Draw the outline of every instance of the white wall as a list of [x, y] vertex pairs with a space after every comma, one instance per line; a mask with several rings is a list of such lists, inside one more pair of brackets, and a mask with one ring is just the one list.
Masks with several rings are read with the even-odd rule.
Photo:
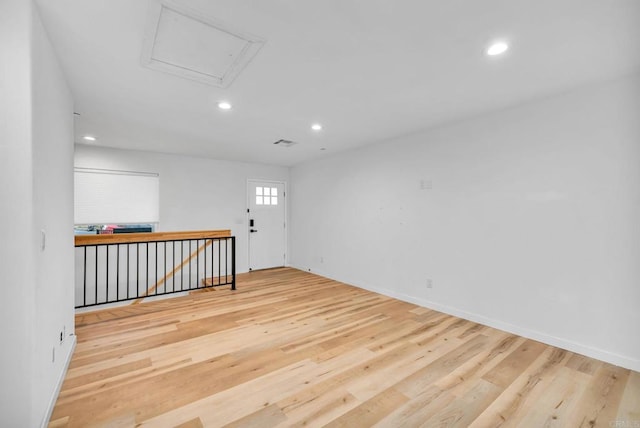
[[[52, 47], [36, 11], [34, 15], [32, 63], [32, 112], [33, 212], [35, 292], [34, 337], [32, 357], [35, 369], [34, 378], [35, 383], [33, 416], [42, 418], [34, 421], [40, 423], [47, 412], [52, 410], [75, 344], [74, 327], [74, 278], [73, 199], [73, 99]], [[41, 231], [45, 231], [45, 249], [41, 247]], [[60, 343], [61, 332], [64, 339]], [[54, 361], [53, 348], [56, 355]]]
[[285, 167], [227, 161], [157, 153], [113, 149], [84, 145], [75, 145], [75, 167], [96, 168], [159, 173], [160, 179], [160, 231], [231, 229], [236, 238], [237, 272], [248, 272], [247, 195], [247, 180], [251, 178], [289, 182], [289, 169]]
[[[553, 344], [640, 371], [640, 160], [640, 75], [599, 84], [528, 104], [294, 167], [291, 172], [292, 265], [357, 285]], [[427, 288], [427, 278], [432, 280], [433, 288]]]
[[[0, 45], [2, 74], [0, 80], [0, 159], [1, 195], [0, 220], [3, 226], [0, 230], [2, 274], [2, 298], [0, 302], [0, 314], [3, 327], [3, 349], [1, 354], [0, 413], [3, 426], [39, 426], [45, 423], [73, 347], [73, 337], [66, 337], [61, 345], [59, 332], [66, 328], [67, 335], [73, 334], [73, 244], [69, 229], [72, 225], [72, 110], [71, 97], [32, 2], [9, 0], [0, 3]], [[40, 249], [40, 229], [47, 232], [46, 249]]]
[[0, 2], [0, 177], [0, 224], [4, 225], [0, 230], [0, 264], [2, 297], [0, 301], [0, 322], [3, 327], [3, 345], [0, 354], [0, 415], [7, 426], [31, 426], [31, 393], [32, 389], [30, 356], [33, 325], [34, 275], [31, 269], [33, 265], [32, 243], [31, 134], [30, 60], [30, 3], [19, 0]]

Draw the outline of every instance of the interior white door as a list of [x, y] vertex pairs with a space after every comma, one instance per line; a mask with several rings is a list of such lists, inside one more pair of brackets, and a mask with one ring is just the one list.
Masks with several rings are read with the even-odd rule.
[[249, 269], [254, 270], [285, 266], [286, 257], [285, 204], [285, 184], [281, 182], [273, 182], [248, 180], [248, 192], [249, 206], [248, 210], [249, 255]]

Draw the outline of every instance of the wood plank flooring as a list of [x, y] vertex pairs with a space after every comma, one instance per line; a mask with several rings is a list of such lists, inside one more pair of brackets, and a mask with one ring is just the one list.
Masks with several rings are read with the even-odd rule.
[[50, 427], [114, 426], [185, 427], [278, 427], [282, 426], [381, 427], [640, 427], [640, 374], [550, 346], [293, 269], [286, 268], [239, 275], [237, 292], [225, 287], [188, 296], [76, 315], [78, 344], [51, 419]]

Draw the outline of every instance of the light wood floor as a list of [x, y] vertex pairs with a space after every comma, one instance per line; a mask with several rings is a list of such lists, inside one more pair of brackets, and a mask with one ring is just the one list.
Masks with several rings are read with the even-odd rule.
[[640, 427], [640, 374], [537, 342], [293, 269], [280, 269], [240, 275], [238, 290], [232, 293], [227, 287], [173, 299], [76, 316], [78, 344], [49, 426], [105, 426], [210, 427], [227, 425], [252, 427], [293, 426], [470, 427]]

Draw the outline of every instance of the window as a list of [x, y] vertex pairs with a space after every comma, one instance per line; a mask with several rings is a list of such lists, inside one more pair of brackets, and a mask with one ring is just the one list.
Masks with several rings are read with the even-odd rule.
[[138, 172], [79, 168], [75, 168], [74, 181], [75, 195], [74, 224], [79, 225], [90, 226], [94, 227], [107, 225], [112, 230], [116, 229], [115, 225], [139, 225], [146, 227], [159, 221], [159, 174]]
[[278, 205], [278, 192], [276, 187], [265, 187], [258, 186], [256, 189], [256, 205]]
[[74, 235], [101, 234], [112, 234], [131, 233], [154, 232], [155, 228], [155, 223], [148, 223], [144, 224], [92, 224], [74, 225]]

